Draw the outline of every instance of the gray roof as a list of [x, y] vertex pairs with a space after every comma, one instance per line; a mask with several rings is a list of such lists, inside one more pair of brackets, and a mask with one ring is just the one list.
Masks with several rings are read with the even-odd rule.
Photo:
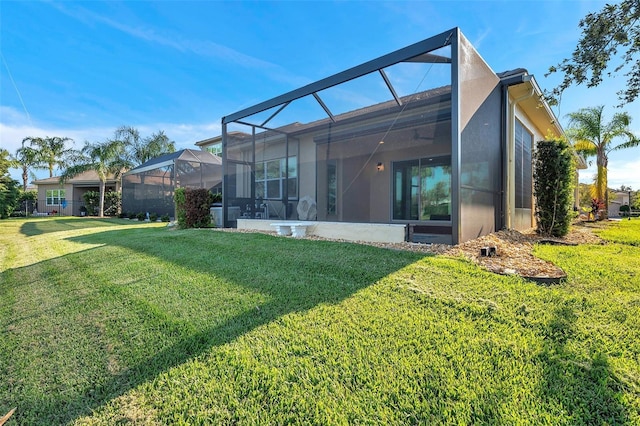
[[125, 175], [134, 174], [166, 166], [175, 164], [176, 161], [188, 161], [209, 164], [213, 164], [222, 165], [222, 158], [204, 150], [183, 149], [175, 152], [162, 155], [146, 162], [125, 173]]

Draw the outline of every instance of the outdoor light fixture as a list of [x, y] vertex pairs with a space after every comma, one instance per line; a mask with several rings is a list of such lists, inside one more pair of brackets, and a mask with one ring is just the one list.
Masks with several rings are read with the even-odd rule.
[[384, 171], [384, 164], [382, 162], [378, 162], [377, 165], [377, 171]]

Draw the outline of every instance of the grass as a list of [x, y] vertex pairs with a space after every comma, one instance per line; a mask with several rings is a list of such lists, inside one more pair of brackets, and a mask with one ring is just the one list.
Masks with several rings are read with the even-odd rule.
[[640, 220], [623, 221], [599, 231], [610, 244], [571, 247], [537, 246], [536, 253], [559, 264], [569, 275], [565, 283], [547, 288], [518, 278], [493, 275], [462, 259], [402, 252], [352, 244], [204, 230], [169, 230], [162, 224], [80, 218], [40, 218], [2, 221], [0, 231], [0, 414], [18, 407], [9, 424], [293, 424], [640, 424]]

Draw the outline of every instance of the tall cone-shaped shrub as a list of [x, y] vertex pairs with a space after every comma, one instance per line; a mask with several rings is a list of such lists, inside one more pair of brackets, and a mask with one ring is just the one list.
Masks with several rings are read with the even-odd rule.
[[534, 159], [534, 195], [536, 199], [536, 207], [535, 211], [537, 224], [537, 232], [543, 235], [561, 237], [568, 233], [571, 220], [571, 213], [573, 202], [573, 179], [575, 166], [571, 148], [566, 140], [557, 140], [537, 141]]

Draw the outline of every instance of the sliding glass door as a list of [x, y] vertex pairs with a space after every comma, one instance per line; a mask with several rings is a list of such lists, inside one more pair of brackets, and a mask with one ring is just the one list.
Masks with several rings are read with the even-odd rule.
[[430, 220], [449, 221], [451, 217], [451, 156], [444, 156], [397, 162], [393, 166], [394, 179], [393, 186], [393, 220], [411, 220], [426, 221]]

